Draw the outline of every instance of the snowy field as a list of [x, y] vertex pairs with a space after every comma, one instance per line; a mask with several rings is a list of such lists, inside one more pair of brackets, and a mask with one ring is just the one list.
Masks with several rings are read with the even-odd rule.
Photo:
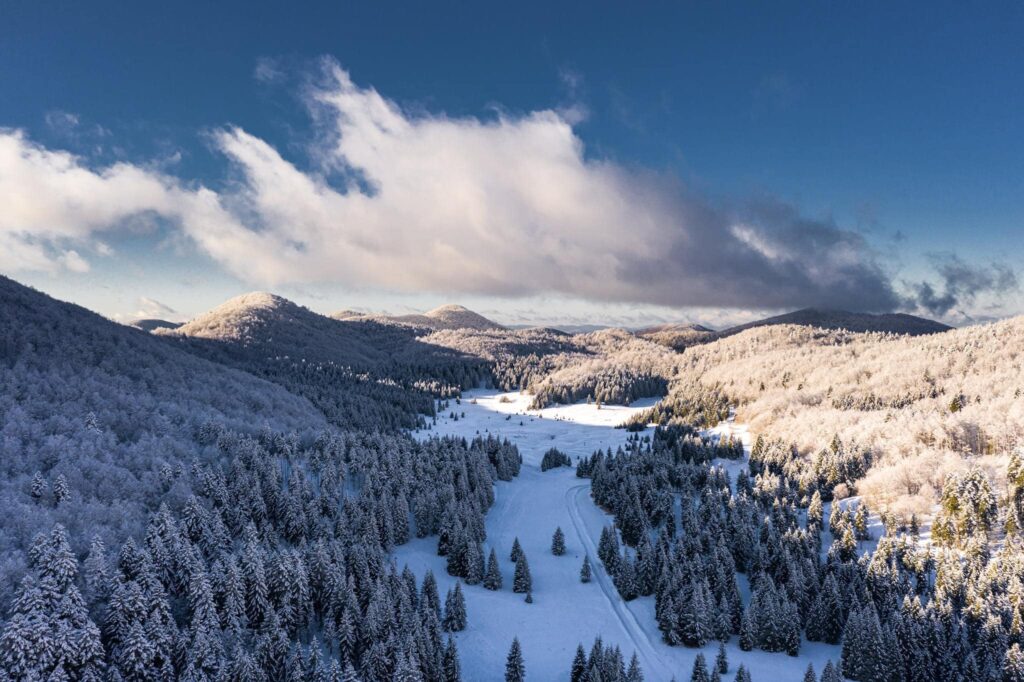
[[[529, 395], [480, 390], [467, 392], [458, 406], [453, 400], [432, 429], [419, 431], [415, 436], [494, 434], [515, 441], [524, 457], [523, 471], [515, 481], [496, 484], [496, 503], [488, 513], [485, 556], [493, 545], [502, 564], [503, 588], [497, 592], [464, 585], [468, 616], [468, 628], [457, 635], [464, 678], [476, 681], [504, 680], [504, 659], [514, 635], [520, 637], [528, 680], [567, 680], [577, 643], [589, 651], [595, 637], [621, 648], [627, 661], [636, 651], [647, 681], [688, 680], [698, 650], [664, 645], [654, 617], [654, 597], [623, 602], [595, 556], [601, 529], [613, 519], [595, 506], [589, 496], [589, 481], [575, 478], [574, 469], [560, 468], [541, 473], [539, 465], [543, 453], [552, 446], [575, 458], [624, 444], [629, 433], [613, 427], [655, 401], [640, 401], [629, 407], [579, 404], [528, 411]], [[741, 662], [752, 671], [754, 682], [800, 682], [809, 661], [819, 673], [829, 658], [838, 662], [840, 647], [804, 642], [798, 658], [758, 651], [742, 652], [734, 636], [728, 647], [730, 672], [722, 677], [730, 681]], [[436, 538], [416, 539], [395, 551], [398, 565], [408, 564], [420, 579], [429, 568], [435, 573], [442, 598], [456, 580], [445, 572], [445, 559], [436, 555]], [[525, 550], [533, 578], [533, 604], [526, 604], [522, 595], [511, 592], [514, 565], [508, 555], [516, 536]], [[551, 535], [559, 525], [566, 535], [566, 555], [556, 557], [550, 553]], [[729, 421], [714, 428], [715, 433], [739, 435], [749, 445], [745, 427]], [[578, 579], [584, 553], [589, 554], [595, 578], [586, 585]], [[709, 664], [715, 659], [717, 642], [702, 649]], [[733, 476], [742, 464], [722, 460]], [[457, 421], [448, 417], [452, 411], [461, 416]]]

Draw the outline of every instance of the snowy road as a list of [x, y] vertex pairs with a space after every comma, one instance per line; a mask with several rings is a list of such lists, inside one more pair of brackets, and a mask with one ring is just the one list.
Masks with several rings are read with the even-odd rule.
[[593, 506], [590, 496], [590, 483], [572, 486], [566, 491], [565, 500], [577, 537], [587, 553], [591, 557], [594, 581], [598, 583], [609, 604], [609, 608], [614, 612], [624, 630], [629, 636], [645, 672], [653, 679], [668, 679], [673, 675], [662, 658], [655, 650], [648, 635], [626, 603], [621, 599], [611, 578], [597, 557], [597, 547], [582, 519], [580, 511], [581, 497], [582, 503]]

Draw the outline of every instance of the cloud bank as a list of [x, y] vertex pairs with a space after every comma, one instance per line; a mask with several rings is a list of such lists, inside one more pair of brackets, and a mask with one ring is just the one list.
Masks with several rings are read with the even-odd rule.
[[1019, 289], [1019, 283], [1015, 271], [1004, 264], [994, 263], [987, 267], [979, 267], [967, 263], [953, 253], [931, 254], [930, 259], [942, 282], [941, 294], [930, 281], [921, 282], [914, 286], [917, 300], [920, 307], [932, 314], [944, 316], [960, 306], [972, 304], [981, 294], [994, 294], [1001, 296]]
[[310, 107], [324, 129], [312, 154], [322, 172], [304, 171], [261, 139], [233, 126], [213, 133], [214, 146], [236, 167], [240, 180], [218, 191], [130, 163], [95, 170], [73, 155], [38, 147], [17, 130], [0, 133], [0, 269], [89, 268], [84, 256], [99, 235], [143, 214], [165, 217], [229, 272], [257, 286], [303, 283], [333, 283], [391, 291], [514, 296], [553, 293], [590, 300], [685, 306], [772, 308], [808, 305], [882, 311], [907, 305], [864, 236], [827, 221], [808, 219], [791, 206], [770, 200], [723, 208], [695, 195], [670, 177], [587, 156], [569, 115], [552, 110], [483, 119], [408, 112], [370, 88], [355, 85], [346, 71], [329, 61], [321, 84], [309, 93]]

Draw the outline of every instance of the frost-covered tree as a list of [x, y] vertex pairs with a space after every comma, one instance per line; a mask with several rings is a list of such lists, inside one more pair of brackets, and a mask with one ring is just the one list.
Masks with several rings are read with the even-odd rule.
[[495, 551], [492, 547], [488, 558], [486, 572], [483, 581], [484, 588], [494, 591], [502, 589], [503, 580]]
[[528, 593], [532, 591], [532, 578], [525, 552], [520, 550], [515, 566], [513, 582], [513, 592], [518, 593]]
[[592, 578], [592, 571], [589, 560], [589, 555], [585, 554], [580, 573], [580, 578], [581, 582], [585, 583], [589, 583]]
[[525, 667], [521, 647], [517, 636], [511, 644], [506, 660], [505, 671], [505, 682], [523, 682], [525, 679]]
[[443, 624], [444, 629], [449, 632], [457, 632], [465, 629], [467, 616], [465, 600], [460, 583], [456, 583], [455, 587], [446, 594]]
[[560, 556], [565, 553], [565, 539], [564, 534], [560, 527], [557, 527], [552, 538], [551, 550], [553, 555]]

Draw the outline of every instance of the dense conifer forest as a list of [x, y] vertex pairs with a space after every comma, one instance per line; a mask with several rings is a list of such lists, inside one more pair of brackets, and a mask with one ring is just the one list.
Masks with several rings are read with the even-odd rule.
[[[780, 327], [757, 329], [679, 353], [617, 329], [572, 336], [548, 330], [425, 328], [379, 320], [327, 318], [269, 295], [248, 295], [176, 329], [144, 333], [0, 278], [0, 680], [469, 680], [481, 671], [463, 671], [457, 639], [473, 626], [475, 595], [509, 591], [530, 609], [547, 609], [551, 588], [538, 580], [530, 562], [556, 558], [571, 581], [588, 586], [608, 575], [620, 600], [653, 599], [653, 627], [670, 647], [702, 648], [721, 642], [717, 658], [700, 652], [679, 680], [766, 679], [729, 659], [729, 651], [798, 656], [809, 641], [836, 647], [836, 656], [804, 679], [900, 682], [1024, 680], [1024, 457], [1015, 446], [1014, 377], [1003, 380], [985, 397], [974, 374], [995, 371], [993, 364], [961, 357], [1006, 342], [1018, 322], [916, 338]], [[522, 529], [511, 547], [489, 543], [486, 520], [500, 485], [517, 480], [525, 464], [516, 443], [480, 431], [466, 437], [433, 435], [438, 424], [467, 418], [461, 392], [479, 386], [529, 391], [534, 407], [589, 402], [591, 409], [665, 396], [621, 423], [625, 446], [573, 458], [554, 440], [531, 462], [547, 480], [574, 473], [609, 519], [592, 556], [566, 525]], [[806, 409], [891, 415], [887, 423], [903, 423], [904, 411], [941, 404], [940, 426], [974, 418], [983, 432], [956, 442], [973, 445], [951, 465], [899, 479], [910, 497], [935, 496], [934, 514], [885, 493], [871, 477], [898, 465], [897, 453], [879, 442], [884, 427], [794, 436], [787, 413], [799, 393], [814, 394]], [[573, 682], [633, 682], [653, 678], [636, 653], [598, 640], [564, 663]], [[880, 349], [908, 359], [941, 358], [963, 377], [957, 382], [914, 366], [883, 382], [874, 378]], [[540, 679], [518, 637], [496, 644], [493, 671], [509, 680]], [[395, 561], [396, 548], [426, 539], [443, 562], [443, 572], [417, 574]], [[859, 380], [839, 381], [798, 366], [793, 357], [860, 363]], [[762, 425], [748, 452], [738, 438], [714, 435], [707, 429], [738, 414]], [[990, 404], [1010, 405], [999, 428], [980, 410]], [[920, 459], [926, 436], [919, 432], [903, 454]], [[540, 532], [546, 558], [524, 548]], [[504, 416], [526, 428], [535, 413]], [[922, 492], [920, 478], [938, 476], [934, 491]], [[1015, 350], [1002, 348], [1003, 364], [1018, 362]], [[439, 574], [456, 581], [441, 591]]]

